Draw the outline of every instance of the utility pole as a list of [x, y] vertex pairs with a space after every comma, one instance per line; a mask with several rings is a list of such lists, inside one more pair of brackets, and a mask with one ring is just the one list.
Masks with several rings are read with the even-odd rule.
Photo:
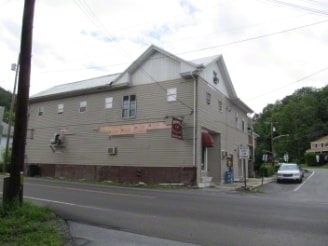
[[270, 141], [271, 147], [270, 145], [271, 149], [270, 147], [271, 151], [272, 157], [271, 163], [272, 161], [272, 166], [274, 166], [274, 154], [273, 139], [273, 134], [275, 131], [274, 123], [275, 124], [279, 122], [269, 121], [271, 122], [265, 122], [265, 124], [270, 124]]
[[12, 70], [15, 71], [15, 77], [14, 86], [13, 90], [11, 103], [8, 120], [8, 126], [7, 133], [6, 146], [4, 160], [3, 169], [3, 173], [5, 173], [7, 164], [8, 164], [9, 154], [9, 147], [11, 136], [12, 118], [13, 111], [15, 104], [17, 80], [18, 79], [19, 63], [19, 56], [16, 64], [12, 64]]
[[35, 0], [25, 0], [23, 14], [21, 38], [20, 54], [19, 75], [18, 85], [17, 100], [15, 115], [15, 129], [13, 139], [12, 153], [11, 162], [9, 184], [8, 190], [4, 191], [4, 202], [12, 202], [17, 198], [21, 206], [23, 201], [23, 174], [24, 164], [26, 135], [27, 131], [28, 110], [30, 79], [31, 63], [32, 39], [32, 35], [33, 23]]

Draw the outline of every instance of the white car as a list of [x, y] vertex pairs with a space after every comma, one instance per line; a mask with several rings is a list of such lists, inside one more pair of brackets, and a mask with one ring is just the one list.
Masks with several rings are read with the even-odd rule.
[[282, 181], [296, 181], [300, 183], [301, 183], [304, 176], [303, 170], [302, 170], [298, 164], [294, 163], [283, 163], [280, 167], [277, 172], [277, 183], [278, 183]]

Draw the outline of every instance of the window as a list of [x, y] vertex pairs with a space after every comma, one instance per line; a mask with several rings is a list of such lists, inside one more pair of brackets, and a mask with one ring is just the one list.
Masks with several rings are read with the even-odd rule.
[[236, 128], [239, 128], [239, 117], [238, 112], [235, 117], [235, 120]]
[[245, 132], [245, 121], [246, 120], [242, 119], [242, 124], [241, 128], [242, 126], [242, 131]]
[[123, 96], [122, 114], [122, 118], [135, 118], [136, 116], [136, 95], [130, 95], [128, 96]]
[[221, 100], [218, 100], [218, 109], [221, 113], [222, 111], [223, 105]]
[[87, 108], [87, 101], [84, 101], [80, 102], [80, 107], [79, 111], [82, 112], [86, 112]]
[[58, 104], [58, 112], [57, 110], [58, 114], [63, 114], [64, 110], [64, 104]]
[[176, 101], [177, 97], [177, 88], [168, 88], [167, 91], [167, 100], [168, 102], [175, 101]]
[[42, 116], [44, 112], [44, 107], [42, 106], [41, 105], [38, 109], [38, 116]]
[[112, 108], [113, 104], [113, 97], [108, 97], [106, 98], [105, 99], [105, 108], [107, 109]]
[[26, 138], [29, 139], [33, 139], [34, 135], [34, 129], [27, 129]]
[[206, 101], [208, 105], [210, 105], [211, 99], [211, 94], [207, 92], [206, 95]]

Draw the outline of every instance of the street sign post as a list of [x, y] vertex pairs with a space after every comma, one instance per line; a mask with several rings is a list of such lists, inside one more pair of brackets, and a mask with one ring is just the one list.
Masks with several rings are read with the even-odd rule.
[[246, 159], [250, 158], [249, 157], [249, 148], [248, 146], [244, 146], [240, 145], [239, 148], [239, 157], [240, 159], [244, 159], [243, 164], [244, 173], [244, 177], [245, 187], [243, 188], [247, 189], [246, 172]]
[[242, 159], [247, 159], [249, 156], [249, 147], [247, 146], [240, 146], [239, 149], [239, 158]]

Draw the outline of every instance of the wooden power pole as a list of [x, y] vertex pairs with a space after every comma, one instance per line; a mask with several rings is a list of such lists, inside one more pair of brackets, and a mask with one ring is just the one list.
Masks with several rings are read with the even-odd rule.
[[35, 0], [25, 0], [23, 13], [22, 26], [20, 50], [20, 57], [18, 86], [16, 107], [15, 116], [15, 127], [13, 141], [9, 182], [7, 191], [4, 184], [4, 202], [11, 202], [17, 199], [22, 205], [23, 199], [23, 176], [26, 138], [28, 118], [29, 91], [30, 83], [31, 62], [32, 40], [32, 35], [33, 23]]

